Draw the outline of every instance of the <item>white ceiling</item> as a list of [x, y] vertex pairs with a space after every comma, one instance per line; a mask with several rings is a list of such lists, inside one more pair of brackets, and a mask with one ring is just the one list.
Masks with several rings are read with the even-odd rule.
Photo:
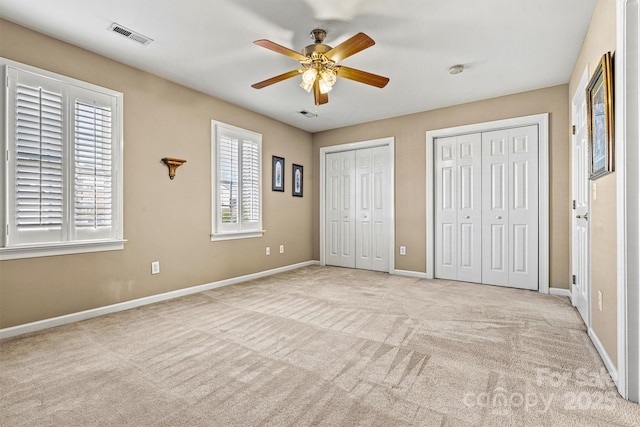
[[[308, 131], [314, 132], [560, 84], [568, 82], [597, 0], [349, 0], [0, 0], [0, 16], [17, 23]], [[382, 89], [340, 78], [329, 95], [329, 103], [317, 108], [318, 117], [308, 118], [298, 113], [301, 109], [316, 112], [312, 96], [298, 86], [298, 77], [258, 90], [249, 85], [298, 67], [296, 61], [252, 44], [254, 40], [265, 38], [297, 51], [310, 44], [309, 31], [317, 27], [327, 29], [326, 44], [335, 46], [358, 32], [364, 32], [376, 41], [376, 45], [344, 60], [341, 64], [389, 77], [391, 82]], [[113, 21], [155, 40], [147, 46], [143, 46], [107, 30]], [[448, 68], [455, 64], [464, 64], [466, 70], [460, 75], [449, 75]]]

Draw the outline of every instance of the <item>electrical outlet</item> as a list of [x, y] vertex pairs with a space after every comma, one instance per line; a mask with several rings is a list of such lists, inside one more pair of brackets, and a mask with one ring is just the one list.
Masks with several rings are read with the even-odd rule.
[[160, 272], [160, 265], [159, 261], [153, 261], [151, 264], [151, 274], [159, 274]]
[[266, 247], [265, 252], [265, 253], [267, 256], [270, 255], [270, 247]]
[[280, 245], [279, 250], [280, 254], [283, 254], [285, 252], [285, 248], [284, 245]]
[[406, 255], [406, 247], [404, 246], [400, 246], [399, 249], [400, 255]]
[[603, 311], [603, 295], [601, 291], [598, 291], [598, 307], [599, 311]]

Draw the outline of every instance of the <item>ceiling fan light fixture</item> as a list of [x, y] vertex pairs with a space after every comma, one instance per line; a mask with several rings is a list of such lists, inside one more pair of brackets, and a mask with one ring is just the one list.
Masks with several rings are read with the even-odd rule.
[[319, 89], [321, 94], [326, 94], [332, 90], [332, 85], [327, 82], [323, 79], [320, 79], [319, 82]]
[[332, 90], [333, 86], [335, 83], [337, 78], [335, 72], [332, 70], [324, 68], [319, 73], [319, 87], [321, 94], [325, 94]]
[[302, 80], [305, 82], [313, 84], [316, 78], [318, 73], [316, 69], [314, 68], [308, 68], [302, 75]]
[[313, 90], [314, 100], [316, 106], [328, 103], [328, 92], [331, 91], [338, 77], [341, 77], [380, 88], [385, 87], [389, 80], [388, 78], [352, 68], [339, 65], [337, 63], [375, 44], [372, 38], [361, 32], [334, 47], [323, 44], [326, 34], [325, 30], [316, 28], [310, 33], [315, 43], [305, 47], [302, 51], [298, 52], [265, 39], [255, 40], [255, 44], [298, 61], [302, 67], [254, 84], [250, 85], [258, 90], [273, 84], [302, 74], [300, 86], [309, 93]]
[[332, 70], [330, 70], [325, 68], [320, 71], [320, 75], [321, 79], [328, 83], [330, 85], [336, 84], [335, 83], [337, 79], [336, 73]]
[[304, 80], [302, 80], [300, 84], [300, 88], [301, 87], [306, 91], [310, 93], [312, 88], [313, 88], [314, 83], [312, 82], [308, 82]]
[[316, 69], [314, 68], [310, 68], [303, 72], [302, 76], [302, 80], [300, 84], [300, 88], [301, 87], [308, 92], [310, 92], [313, 87], [315, 81], [318, 74]]

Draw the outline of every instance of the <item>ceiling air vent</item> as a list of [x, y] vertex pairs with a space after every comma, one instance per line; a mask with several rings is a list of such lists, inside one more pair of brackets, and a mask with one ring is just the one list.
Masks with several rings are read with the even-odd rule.
[[108, 30], [119, 34], [130, 39], [139, 43], [146, 46], [154, 40], [150, 38], [126, 28], [116, 23], [112, 23]]
[[303, 110], [298, 112], [308, 118], [318, 117], [317, 116], [317, 114], [310, 112], [306, 110]]

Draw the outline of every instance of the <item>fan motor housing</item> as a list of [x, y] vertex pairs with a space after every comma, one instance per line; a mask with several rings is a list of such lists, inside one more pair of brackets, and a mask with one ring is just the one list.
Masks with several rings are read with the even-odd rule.
[[316, 44], [309, 45], [304, 48], [301, 52], [304, 56], [310, 57], [314, 53], [319, 53], [324, 54], [330, 50], [332, 49], [332, 47], [322, 43], [314, 43]]

